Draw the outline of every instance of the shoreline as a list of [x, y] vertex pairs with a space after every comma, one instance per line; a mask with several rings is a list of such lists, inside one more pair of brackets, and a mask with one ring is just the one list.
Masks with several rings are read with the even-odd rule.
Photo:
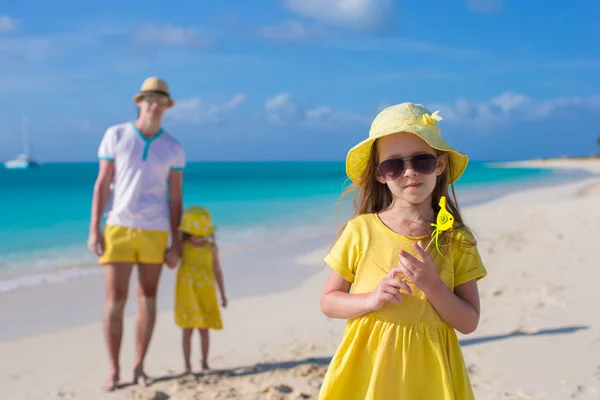
[[[598, 275], [594, 238], [579, 236], [578, 231], [591, 229], [593, 224], [586, 211], [600, 199], [600, 178], [593, 177], [576, 183], [524, 190], [465, 209], [466, 220], [477, 234], [479, 247], [489, 274], [480, 284], [482, 316], [478, 330], [469, 336], [459, 335], [476, 398], [557, 400], [567, 398], [590, 399], [597, 395], [600, 383], [600, 321], [595, 317], [600, 295], [595, 289]], [[286, 261], [282, 269], [290, 272], [289, 266], [305, 269], [311, 276], [296, 281], [292, 288], [233, 300], [223, 314], [225, 330], [211, 332], [211, 364], [218, 373], [211, 376], [181, 377], [180, 333], [174, 324], [170, 310], [159, 313], [147, 361], [148, 372], [160, 381], [149, 388], [127, 386], [112, 394], [100, 394], [98, 388], [105, 376], [107, 366], [100, 321], [21, 339], [0, 342], [0, 355], [12, 361], [1, 366], [0, 380], [6, 397], [39, 399], [52, 397], [93, 399], [157, 399], [197, 398], [282, 399], [314, 398], [331, 357], [339, 344], [346, 321], [328, 319], [319, 311], [319, 298], [328, 270], [319, 268], [330, 242], [318, 241], [306, 247], [302, 255]], [[133, 357], [133, 317], [126, 318], [122, 356], [123, 380], [130, 379]], [[194, 341], [194, 361], [199, 349]], [[24, 314], [28, 309], [19, 307]]]
[[[96, 265], [75, 270], [71, 279], [51, 281], [60, 271], [49, 271], [41, 275], [50, 278], [45, 282], [6, 291], [0, 291], [0, 299], [9, 304], [20, 304], [29, 311], [22, 317], [22, 311], [10, 308], [0, 308], [0, 325], [6, 327], [0, 333], [0, 342], [58, 331], [92, 323], [100, 318], [102, 311], [104, 283], [101, 266]], [[337, 231], [336, 217], [312, 226], [306, 226], [292, 238], [290, 229], [273, 236], [272, 241], [265, 240], [249, 244], [222, 248], [221, 254], [227, 281], [231, 282], [228, 286], [228, 295], [231, 300], [247, 298], [292, 290], [306, 280], [311, 278], [314, 272], [301, 267], [282, 270], [277, 265], [290, 264], [288, 260], [302, 259], [302, 255], [323, 243], [329, 244]], [[462, 202], [462, 209], [466, 210], [496, 201], [518, 193], [551, 187], [555, 184], [568, 185], [573, 183], [559, 175], [547, 177], [532, 187], [530, 180], [510, 185], [506, 183], [488, 185], [487, 189], [475, 194], [476, 187], [462, 193], [457, 190], [459, 197], [468, 199]], [[168, 311], [173, 305], [172, 295], [176, 272], [164, 267], [158, 294], [158, 312]], [[260, 273], [271, 274], [269, 282], [261, 282], [255, 277], [257, 271], [241, 270], [228, 267], [244, 265], [249, 258], [254, 265], [262, 265]], [[129, 297], [126, 308], [126, 316], [135, 315], [135, 294], [136, 272], [134, 272], [130, 284]], [[585, 170], [590, 175], [576, 176], [576, 182], [583, 182], [595, 176], [595, 165], [590, 168], [577, 165], [563, 169]], [[48, 318], [46, 311], [49, 297], [53, 299], [52, 308], [71, 310], [58, 318]], [[77, 309], [71, 308], [69, 298], [78, 297], [80, 293], [86, 293], [85, 297], [78, 300]], [[533, 168], [538, 168], [538, 161], [526, 161], [522, 165]], [[512, 163], [501, 163], [500, 167], [512, 168]], [[242, 284], [241, 280], [251, 281], [252, 287]], [[21, 277], [28, 279], [32, 274], [24, 273]], [[546, 168], [553, 168], [551, 163], [547, 163]], [[276, 259], [271, 259], [271, 254], [277, 254]], [[316, 226], [320, 232], [313, 232]], [[297, 283], [287, 283], [291, 279]], [[227, 277], [236, 276], [239, 280]], [[70, 274], [72, 270], [65, 270]]]
[[[325, 209], [330, 209], [332, 215], [337, 213], [339, 197], [334, 199], [324, 199], [320, 206], [314, 204], [305, 210], [308, 217], [296, 215], [286, 223], [302, 223], [293, 231], [280, 227], [276, 221], [270, 221], [265, 224], [256, 224], [245, 226], [240, 230], [233, 226], [223, 226], [221, 246], [224, 254], [245, 252], [250, 247], [262, 245], [296, 233], [300, 230], [304, 230], [302, 240], [314, 239], [318, 236], [337, 232], [337, 217], [327, 217]], [[63, 250], [81, 262], [72, 261], [73, 257], [67, 257], [69, 265], [53, 267], [46, 269], [37, 268], [12, 272], [0, 272], [0, 298], [6, 294], [53, 285], [61, 285], [69, 282], [92, 279], [102, 272], [91, 255], [84, 246], [72, 244], [63, 249], [50, 249], [40, 253], [40, 257], [31, 257], [31, 264], [50, 261], [56, 263], [53, 254], [59, 254], [64, 258]], [[558, 173], [541, 178], [526, 178], [505, 182], [479, 183], [456, 188], [462, 207], [468, 207], [491, 201], [500, 197], [532, 187], [541, 187], [569, 182], [560, 174], [565, 173], [571, 174], [568, 170], [576, 171], [568, 178], [572, 181], [579, 181], [600, 172], [600, 169], [564, 168], [545, 165], [541, 168], [552, 168]], [[538, 168], [536, 160], [515, 164], [511, 162], [501, 163], [489, 163], [495, 167], [508, 168]], [[310, 232], [316, 227], [321, 231], [317, 236]], [[306, 224], [302, 221], [317, 219], [316, 223]]]

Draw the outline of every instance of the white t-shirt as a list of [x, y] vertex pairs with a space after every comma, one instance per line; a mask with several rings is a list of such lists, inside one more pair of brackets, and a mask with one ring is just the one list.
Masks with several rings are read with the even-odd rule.
[[170, 230], [167, 190], [170, 172], [174, 170], [182, 170], [185, 166], [185, 154], [182, 146], [175, 138], [162, 130], [151, 138], [147, 140], [132, 122], [129, 122], [109, 127], [106, 132], [99, 147], [98, 158], [115, 162], [115, 172], [111, 197], [107, 203], [107, 225], [116, 225], [136, 228], [158, 230]]

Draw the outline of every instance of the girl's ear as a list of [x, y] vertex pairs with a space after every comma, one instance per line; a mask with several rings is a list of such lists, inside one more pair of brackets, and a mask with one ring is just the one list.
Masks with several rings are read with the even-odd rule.
[[442, 153], [438, 158], [437, 162], [436, 171], [436, 175], [439, 176], [445, 171], [448, 161], [448, 153]]
[[385, 185], [386, 183], [386, 181], [377, 167], [374, 168], [376, 168], [375, 173], [375, 177], [378, 182]]

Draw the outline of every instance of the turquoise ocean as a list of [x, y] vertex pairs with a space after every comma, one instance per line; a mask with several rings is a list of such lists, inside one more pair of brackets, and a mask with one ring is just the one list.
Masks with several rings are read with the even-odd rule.
[[[221, 245], [231, 249], [262, 241], [271, 242], [287, 235], [310, 235], [328, 228], [332, 233], [337, 226], [340, 195], [347, 183], [343, 162], [199, 162], [188, 164], [184, 177], [184, 206], [199, 204], [209, 208], [218, 227], [218, 237]], [[97, 269], [94, 257], [87, 252], [86, 245], [93, 187], [98, 167], [96, 163], [64, 164], [56, 163], [29, 170], [0, 170], [1, 193], [0, 198], [0, 293], [41, 284], [84, 276]], [[485, 162], [471, 162], [456, 186], [462, 206], [510, 191], [560, 180], [564, 182], [564, 173], [574, 180], [581, 176], [575, 173], [541, 169], [497, 168]]]

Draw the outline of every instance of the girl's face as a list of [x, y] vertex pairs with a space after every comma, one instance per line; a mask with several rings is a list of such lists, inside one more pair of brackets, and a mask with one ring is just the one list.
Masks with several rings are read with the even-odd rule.
[[209, 237], [203, 236], [197, 236], [191, 235], [189, 238], [190, 243], [191, 243], [196, 246], [202, 246], [209, 242]]
[[394, 198], [404, 201], [412, 205], [417, 205], [426, 201], [434, 190], [438, 176], [442, 174], [446, 166], [447, 160], [447, 154], [437, 155], [436, 151], [423, 140], [414, 134], [406, 132], [402, 132], [383, 137], [377, 141], [378, 169], [376, 177], [377, 181], [388, 186]]

